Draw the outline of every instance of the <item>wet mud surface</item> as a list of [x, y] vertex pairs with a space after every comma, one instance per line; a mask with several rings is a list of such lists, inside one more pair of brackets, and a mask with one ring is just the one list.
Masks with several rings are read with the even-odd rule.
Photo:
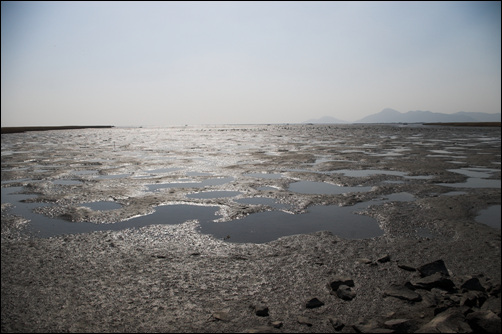
[[[455, 285], [459, 287], [470, 277], [478, 277], [485, 287], [500, 291], [500, 223], [494, 223], [493, 207], [500, 212], [500, 128], [369, 125], [260, 125], [163, 128], [123, 128], [67, 130], [2, 134], [2, 332], [45, 332], [50, 331], [97, 332], [240, 332], [253, 330], [279, 332], [356, 332], [364, 322], [413, 319], [408, 331], [417, 330], [436, 316], [439, 292], [432, 290], [419, 291], [424, 300], [413, 302], [383, 295], [388, 287], [418, 278], [418, 271], [408, 270], [439, 259], [443, 260]], [[355, 298], [345, 300], [330, 291], [329, 284], [337, 275], [353, 279]], [[313, 297], [323, 302], [321, 307], [305, 307]], [[265, 314], [255, 311], [264, 305], [268, 310]]]

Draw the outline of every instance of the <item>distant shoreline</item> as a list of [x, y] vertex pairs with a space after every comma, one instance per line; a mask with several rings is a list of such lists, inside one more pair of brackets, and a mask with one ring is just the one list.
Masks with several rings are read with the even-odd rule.
[[105, 125], [103, 126], [37, 126], [15, 127], [2, 127], [1, 130], [1, 134], [8, 133], [18, 133], [30, 131], [38, 131], [61, 130], [81, 129], [90, 128], [112, 128], [115, 126]]
[[[33, 131], [65, 130], [79, 129], [94, 128], [113, 128], [116, 126], [106, 125], [97, 125], [93, 126], [36, 126], [14, 127], [1, 127], [1, 134], [14, 133], [19, 133]], [[485, 127], [501, 127], [501, 122], [433, 122], [429, 123], [420, 123], [424, 125], [443, 126], [452, 126]], [[376, 123], [346, 123], [349, 124], [378, 124]], [[324, 123], [308, 123], [313, 125], [326, 124]], [[377, 123], [380, 124], [398, 124], [396, 123]], [[398, 123], [401, 124], [408, 124], [406, 123]]]
[[423, 125], [431, 125], [450, 126], [460, 126], [481, 127], [501, 127], [501, 122], [435, 122], [433, 123], [423, 123]]

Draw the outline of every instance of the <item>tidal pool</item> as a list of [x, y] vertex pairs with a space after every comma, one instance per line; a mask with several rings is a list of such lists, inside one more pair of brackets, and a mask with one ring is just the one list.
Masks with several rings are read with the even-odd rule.
[[279, 179], [283, 176], [281, 174], [269, 173], [245, 173], [244, 176], [248, 176], [252, 177], [268, 179]]
[[183, 168], [177, 167], [167, 167], [163, 168], [159, 168], [157, 169], [147, 170], [146, 172], [154, 174], [159, 173], [169, 173], [175, 171], [181, 170]]
[[433, 176], [428, 175], [410, 176], [407, 173], [399, 171], [383, 170], [372, 169], [364, 170], [358, 170], [345, 169], [341, 170], [335, 170], [331, 173], [342, 173], [346, 176], [353, 177], [364, 177], [372, 175], [387, 175], [398, 176], [409, 179], [431, 179]]
[[288, 189], [294, 192], [304, 194], [339, 194], [355, 192], [365, 192], [370, 191], [372, 187], [362, 187], [364, 186], [348, 187], [340, 186], [323, 182], [305, 181], [299, 181], [290, 184]]
[[[306, 213], [294, 214], [281, 211], [270, 211], [251, 214], [243, 218], [226, 222], [201, 222], [198, 230], [202, 233], [209, 234], [230, 242], [241, 243], [265, 243], [284, 236], [321, 231], [329, 231], [343, 238], [352, 239], [360, 239], [371, 238], [383, 235], [383, 231], [379, 226], [378, 221], [371, 217], [357, 213], [358, 210], [364, 209], [371, 205], [379, 205], [385, 202], [398, 201], [403, 202], [414, 201], [414, 195], [405, 192], [386, 195], [374, 200], [359, 203], [353, 206], [344, 206], [330, 205], [326, 206], [318, 205], [309, 207]], [[238, 200], [242, 202], [270, 203], [274, 199], [258, 198], [254, 202], [251, 198]]]
[[181, 182], [165, 183], [151, 184], [147, 185], [148, 191], [152, 191], [164, 188], [203, 188], [209, 186], [222, 185], [230, 182], [235, 179], [232, 177], [224, 177], [220, 178], [213, 178], [205, 180], [199, 182], [185, 181]]
[[251, 214], [241, 219], [227, 222], [201, 222], [199, 230], [201, 233], [210, 234], [214, 236], [231, 242], [244, 243], [265, 243], [279, 238], [285, 236], [327, 230], [341, 237], [351, 239], [359, 239], [370, 238], [382, 235], [383, 233], [375, 219], [371, 217], [352, 213], [356, 207], [342, 207], [330, 205], [332, 206], [315, 206], [308, 208], [307, 212], [302, 214], [291, 214], [280, 211], [270, 211]]
[[[118, 230], [129, 228], [137, 228], [154, 224], [179, 224], [188, 220], [197, 219], [200, 224], [199, 231], [232, 242], [241, 242], [263, 243], [288, 235], [313, 232], [326, 230], [345, 238], [358, 239], [375, 237], [383, 234], [376, 220], [371, 217], [355, 213], [354, 212], [373, 204], [379, 204], [390, 201], [414, 201], [413, 195], [404, 192], [386, 195], [377, 199], [347, 207], [342, 207], [335, 205], [324, 206], [318, 205], [309, 207], [306, 213], [298, 214], [292, 214], [281, 211], [270, 211], [251, 214], [241, 219], [224, 222], [214, 222], [219, 206], [203, 206], [187, 204], [166, 205], [155, 207], [153, 213], [118, 222], [99, 224], [87, 222], [71, 222], [58, 218], [50, 218], [32, 211], [37, 207], [50, 205], [46, 203], [29, 203], [21, 201], [36, 196], [28, 194], [18, 194], [24, 187], [2, 188], [2, 200], [13, 204], [14, 208], [10, 209], [10, 213], [19, 215], [29, 219], [28, 232], [36, 236], [45, 238], [64, 234], [87, 233], [95, 231]], [[259, 197], [239, 199], [238, 203], [254, 205], [267, 205], [276, 210], [291, 209], [273, 198]], [[186, 195], [193, 198], [209, 198], [232, 197], [242, 193], [235, 191], [210, 191]], [[80, 204], [95, 210], [112, 210], [121, 208], [121, 204], [111, 201], [99, 201]]]
[[54, 184], [63, 185], [75, 185], [84, 184], [80, 181], [76, 180], [71, 180], [62, 179], [58, 180], [54, 180], [53, 182]]
[[123, 206], [121, 204], [111, 201], [99, 201], [95, 202], [85, 203], [81, 205], [92, 209], [93, 210], [101, 210], [99, 211], [108, 210], [112, 210], [119, 209]]
[[[67, 234], [86, 233], [97, 231], [116, 230], [120, 230], [128, 228], [138, 228], [149, 225], [156, 224], [179, 224], [189, 220], [196, 219], [202, 221], [212, 221], [217, 217], [216, 213], [220, 208], [216, 206], [206, 206], [183, 204], [168, 205], [155, 207], [153, 213], [147, 215], [136, 217], [120, 222], [99, 224], [88, 222], [72, 222], [59, 218], [51, 218], [44, 215], [33, 212], [34, 209], [38, 207], [51, 206], [47, 203], [31, 202], [23, 202], [27, 199], [37, 198], [37, 195], [31, 194], [20, 194], [19, 192], [23, 191], [23, 187], [10, 187], [8, 188], [1, 188], [2, 203], [10, 203], [13, 207], [7, 209], [9, 214], [18, 215], [30, 221], [26, 227], [26, 233], [37, 237], [47, 238], [59, 235]], [[81, 204], [95, 210], [108, 210], [119, 209], [122, 207], [119, 203], [108, 201], [99, 201], [97, 202], [87, 203]]]
[[180, 224], [193, 219], [201, 221], [211, 221], [217, 218], [216, 213], [220, 207], [210, 206], [203, 206], [184, 204], [175, 204], [156, 207], [154, 213], [115, 223], [103, 224], [98, 224], [87, 222], [71, 222], [57, 218], [50, 218], [39, 214], [33, 213], [28, 214], [27, 218], [32, 220], [27, 227], [28, 233], [38, 237], [47, 238], [55, 236], [67, 234], [88, 233], [96, 231], [119, 230], [130, 228], [139, 228], [150, 225], [159, 224]]
[[201, 192], [189, 194], [185, 195], [189, 198], [198, 198], [202, 199], [219, 198], [230, 197], [234, 197], [242, 193], [238, 191], [207, 191], [205, 192]]
[[461, 183], [439, 183], [439, 185], [444, 186], [459, 188], [501, 188], [501, 180], [497, 179], [488, 179], [493, 173], [500, 170], [495, 169], [481, 168], [464, 168], [460, 169], [451, 169], [447, 171], [458, 173], [464, 175], [468, 177], [466, 181]]
[[129, 173], [124, 173], [122, 174], [113, 174], [103, 175], [99, 175], [95, 178], [100, 179], [116, 179], [123, 178], [133, 175]]
[[282, 204], [284, 203], [279, 203], [276, 199], [264, 197], [256, 197], [254, 198], [245, 198], [236, 200], [236, 202], [244, 204], [257, 205], [263, 205], [271, 207], [278, 210], [286, 210], [291, 208], [290, 205]]
[[475, 219], [476, 221], [487, 225], [497, 229], [501, 229], [501, 223], [502, 225], [501, 216], [501, 205], [494, 205], [480, 211], [479, 210], [478, 215]]

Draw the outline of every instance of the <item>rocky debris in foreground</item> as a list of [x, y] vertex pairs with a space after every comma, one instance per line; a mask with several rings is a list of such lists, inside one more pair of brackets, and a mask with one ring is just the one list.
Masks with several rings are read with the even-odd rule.
[[[405, 318], [400, 317], [396, 312], [374, 319], [362, 319], [354, 324], [345, 324], [340, 319], [328, 318], [335, 332], [380, 333], [479, 333], [501, 333], [500, 283], [492, 284], [489, 279], [484, 281], [487, 286], [483, 286], [479, 278], [475, 276], [466, 278], [459, 289], [455, 286], [443, 261], [439, 260], [424, 265], [417, 269], [423, 277], [398, 284], [391, 284], [384, 292], [382, 297], [388, 299], [388, 303], [393, 303], [393, 298], [407, 302], [409, 307]], [[350, 301], [355, 297], [355, 293], [349, 289], [355, 286], [354, 280], [348, 277], [337, 277], [327, 284], [332, 294], [339, 296], [343, 300]], [[314, 325], [314, 320], [306, 316], [298, 316], [297, 323], [310, 327]], [[325, 305], [315, 297], [306, 303], [306, 308], [311, 309]], [[434, 316], [430, 319], [425, 318], [423, 311], [423, 306], [434, 309]], [[273, 332], [274, 326], [255, 329], [263, 332]], [[351, 298], [343, 298], [345, 293], [351, 294]], [[403, 269], [409, 271], [409, 266]], [[389, 261], [378, 261], [384, 263]]]
[[[383, 295], [384, 298], [395, 298], [406, 301], [412, 306], [405, 319], [396, 318], [386, 319], [365, 319], [351, 326], [355, 331], [361, 333], [392, 333], [396, 332], [405, 333], [471, 333], [475, 332], [490, 333], [501, 333], [500, 283], [492, 284], [486, 280], [489, 285], [484, 287], [477, 276], [467, 278], [458, 289], [449, 277], [449, 273], [443, 261], [438, 260], [421, 266], [418, 270], [423, 278], [408, 281], [400, 285], [393, 285], [386, 289]], [[418, 306], [419, 302], [434, 310], [434, 317], [427, 322], [419, 306], [417, 312], [413, 314], [413, 304]]]
[[[454, 262], [450, 271], [443, 261], [432, 261], [433, 265], [412, 262], [417, 270], [403, 269], [401, 263], [408, 263], [409, 255], [402, 261], [392, 253], [389, 261], [360, 261], [362, 254], [344, 255], [347, 267], [317, 264], [323, 249], [319, 249], [313, 255], [290, 257], [293, 246], [311, 250], [312, 244], [328, 249], [351, 243], [325, 233], [291, 237], [263, 247], [219, 243], [228, 250], [218, 249], [211, 254], [188, 243], [185, 249], [147, 238], [151, 248], [144, 248], [146, 232], [157, 233], [175, 230], [168, 227], [144, 229], [142, 236], [117, 232], [97, 233], [93, 236], [70, 236], [45, 242], [36, 240], [13, 244], [16, 254], [23, 254], [23, 263], [28, 263], [23, 272], [2, 271], [2, 290], [2, 320], [17, 319], [2, 324], [2, 332], [22, 332], [26, 328], [41, 332], [61, 331], [88, 332], [104, 330], [126, 332], [148, 331], [167, 332], [244, 332], [248, 333], [279, 332], [329, 332], [352, 333], [474, 332], [497, 333], [501, 328], [500, 283], [496, 273], [466, 276], [470, 271], [460, 273]], [[72, 297], [57, 285], [48, 290], [51, 294], [35, 312], [46, 312], [41, 323], [34, 328], [30, 317], [33, 312], [22, 312], [31, 305], [25, 303], [23, 311], [12, 311], [13, 298], [36, 289], [47, 289], [52, 280], [42, 280], [47, 274], [35, 276], [30, 271], [34, 266], [37, 274], [46, 268], [51, 272], [58, 273], [60, 283], [69, 272], [75, 285], [69, 285], [70, 292], [79, 289]], [[110, 311], [110, 318], [99, 318], [99, 313], [92, 313], [95, 307], [114, 310], [124, 306], [133, 310], [120, 318], [120, 313]], [[59, 257], [42, 262], [34, 256], [47, 247]], [[74, 248], [77, 262], [65, 262], [61, 265], [61, 251]], [[126, 281], [114, 282], [121, 278], [132, 278], [141, 287], [142, 299], [138, 301], [138, 291]], [[86, 260], [82, 266], [87, 269], [76, 279], [72, 272], [78, 268], [82, 255]], [[110, 327], [108, 319], [120, 319], [119, 327]], [[94, 322], [67, 321], [91, 316]], [[353, 299], [340, 297], [343, 290], [353, 293]], [[10, 268], [6, 257], [2, 257], [2, 269]], [[202, 271], [199, 276], [190, 276], [194, 267]], [[106, 283], [105, 293], [94, 286]], [[261, 277], [266, 284], [252, 282], [257, 277]], [[262, 276], [255, 276], [257, 269], [268, 274]], [[312, 280], [302, 280], [302, 275], [311, 275]], [[351, 248], [336, 248], [335, 254]], [[332, 253], [327, 253], [323, 263], [327, 263]], [[285, 279], [277, 280], [273, 277], [276, 273]], [[281, 274], [280, 269], [287, 269], [288, 275]], [[28, 252], [18, 252], [22, 247], [27, 247]], [[125, 256], [135, 250], [133, 258]], [[9, 284], [12, 279], [22, 284]], [[71, 303], [78, 304], [78, 313]], [[1, 244], [6, 253], [7, 243]], [[236, 270], [245, 274], [238, 277]], [[221, 284], [227, 278], [229, 285]], [[56, 288], [63, 291], [54, 293]], [[38, 300], [28, 300], [36, 304]]]
[[251, 307], [254, 309], [256, 315], [261, 317], [265, 317], [269, 316], [269, 308], [265, 305], [261, 303]]
[[310, 308], [309, 309], [320, 307], [324, 305], [324, 303], [318, 299], [316, 298], [314, 298], [310, 300], [306, 303], [306, 308]]
[[331, 289], [330, 293], [335, 295], [344, 300], [350, 301], [356, 297], [356, 293], [350, 288], [354, 286], [354, 282], [351, 278], [345, 277], [336, 277], [332, 282], [327, 285]]

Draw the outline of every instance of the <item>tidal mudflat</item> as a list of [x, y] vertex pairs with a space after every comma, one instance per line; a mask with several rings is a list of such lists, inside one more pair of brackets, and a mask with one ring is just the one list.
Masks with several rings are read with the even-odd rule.
[[[58, 331], [83, 332], [240, 332], [253, 330], [277, 332], [356, 332], [386, 329], [401, 332], [432, 331], [436, 325], [455, 331], [500, 329], [500, 204], [500, 127], [445, 127], [414, 125], [360, 125], [265, 125], [82, 129], [2, 134], [2, 332], [35, 332]], [[425, 274], [424, 264], [436, 263], [437, 273]]]

